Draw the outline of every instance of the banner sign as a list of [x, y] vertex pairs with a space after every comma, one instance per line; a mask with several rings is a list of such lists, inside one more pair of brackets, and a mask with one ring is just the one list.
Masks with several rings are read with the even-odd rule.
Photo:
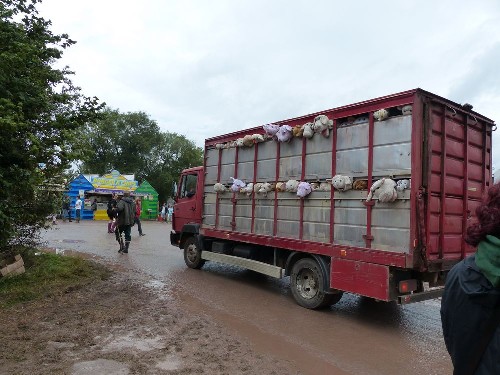
[[138, 182], [134, 181], [128, 180], [116, 171], [112, 171], [111, 173], [100, 177], [94, 177], [91, 182], [97, 192], [99, 190], [103, 190], [134, 191], [138, 186]]

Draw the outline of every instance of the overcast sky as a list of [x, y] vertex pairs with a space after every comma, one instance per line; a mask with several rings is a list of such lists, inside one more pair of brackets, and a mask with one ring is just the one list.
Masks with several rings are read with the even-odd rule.
[[[242, 0], [212, 1], [124, 0], [45, 0], [38, 8], [43, 17], [51, 20], [53, 33], [66, 33], [78, 43], [66, 51], [62, 62], [76, 72], [73, 80], [87, 96], [97, 96], [109, 106], [122, 112], [145, 111], [165, 131], [181, 133], [201, 147], [205, 138], [419, 87], [460, 103], [468, 102], [474, 105], [474, 110], [500, 123], [500, 2], [483, 0], [354, 1]], [[494, 133], [493, 160], [495, 169], [500, 169], [500, 130]]]

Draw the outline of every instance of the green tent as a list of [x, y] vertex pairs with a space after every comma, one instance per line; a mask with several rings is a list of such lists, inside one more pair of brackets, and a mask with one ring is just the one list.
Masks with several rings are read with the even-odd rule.
[[136, 196], [141, 197], [142, 207], [141, 220], [156, 220], [158, 216], [158, 194], [154, 188], [145, 180], [143, 182], [132, 194]]

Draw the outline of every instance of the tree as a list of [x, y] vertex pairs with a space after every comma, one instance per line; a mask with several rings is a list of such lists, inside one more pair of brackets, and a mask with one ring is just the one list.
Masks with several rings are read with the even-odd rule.
[[185, 136], [174, 133], [167, 132], [161, 134], [161, 143], [157, 149], [155, 149], [151, 156], [151, 162], [144, 172], [144, 178], [158, 191], [160, 202], [164, 201], [173, 196], [172, 188], [174, 183], [178, 182], [181, 171], [187, 168], [198, 166], [203, 164], [203, 149], [195, 145], [193, 141], [187, 139]]
[[81, 171], [85, 173], [105, 174], [114, 169], [126, 174], [135, 174], [139, 182], [145, 179], [157, 190], [161, 202], [172, 196], [172, 184], [177, 181], [182, 169], [202, 164], [203, 151], [184, 136], [175, 133], [161, 132], [156, 122], [143, 112], [130, 112], [125, 114], [113, 109], [107, 108], [100, 119], [93, 123], [87, 125], [81, 136], [83, 148], [87, 150], [82, 160]]
[[0, 203], [0, 252], [7, 252], [20, 243], [27, 244], [45, 224], [45, 217], [54, 212], [61, 196], [58, 188], [64, 184], [63, 174], [69, 163], [80, 153], [74, 142], [78, 129], [88, 121], [94, 121], [100, 108], [97, 98], [84, 97], [68, 78], [73, 74], [68, 67], [61, 70], [52, 67], [53, 63], [62, 57], [63, 50], [75, 43], [66, 34], [54, 35], [49, 28], [52, 23], [38, 16], [36, 5], [41, 0], [1, 0], [0, 5], [0, 188], [2, 196]]
[[139, 171], [143, 171], [147, 166], [152, 150], [159, 146], [160, 138], [160, 130], [156, 122], [143, 112], [137, 112], [121, 113], [117, 110], [106, 108], [103, 112], [101, 118], [96, 122], [87, 124], [82, 134], [82, 146], [86, 151], [81, 168], [82, 173], [93, 173], [104, 174], [114, 169], [124, 173], [135, 174]]

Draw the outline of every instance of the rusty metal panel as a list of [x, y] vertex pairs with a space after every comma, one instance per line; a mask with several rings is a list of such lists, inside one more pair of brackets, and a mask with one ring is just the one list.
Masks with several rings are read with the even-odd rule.
[[252, 162], [239, 162], [238, 165], [238, 171], [237, 175], [239, 179], [243, 180], [245, 183], [249, 183], [253, 181], [254, 163]]
[[302, 172], [302, 139], [293, 139], [289, 143], [285, 143], [281, 144], [280, 149], [279, 180], [300, 179]]
[[217, 197], [216, 193], [210, 191], [212, 187], [207, 185], [205, 187], [205, 193], [203, 213], [202, 222], [203, 226], [208, 226], [215, 227], [215, 205]]
[[368, 176], [368, 130], [369, 132], [368, 123], [359, 124], [346, 126], [342, 126], [337, 129], [337, 142], [336, 146], [337, 150], [336, 159], [336, 173], [355, 177], [358, 176]]
[[330, 215], [331, 207], [330, 192], [312, 192], [304, 202], [303, 227], [303, 239], [308, 240], [326, 243], [330, 242]]
[[228, 164], [233, 163], [233, 165], [235, 161], [236, 149], [234, 148], [229, 148], [227, 149], [222, 149], [221, 164]]
[[234, 172], [234, 163], [232, 164], [221, 165], [220, 183], [224, 184], [229, 184], [232, 182], [231, 181], [230, 177], [234, 177], [235, 173]]
[[[329, 152], [315, 153], [307, 154], [305, 162], [306, 166], [306, 170], [305, 177], [306, 180], [324, 180], [332, 177], [332, 165], [331, 161], [332, 155], [331, 149]], [[330, 142], [330, 149], [331, 147], [331, 139]]]
[[216, 166], [210, 166], [205, 168], [205, 184], [208, 185], [212, 185], [213, 187], [213, 184], [217, 183], [217, 177], [218, 167]]
[[366, 232], [366, 208], [360, 199], [335, 199], [334, 224], [334, 243], [344, 245], [365, 247], [365, 242], [363, 236]]
[[255, 200], [255, 210], [254, 231], [256, 234], [269, 235], [273, 235], [274, 215], [274, 195], [273, 198], [267, 197], [263, 197]]
[[273, 181], [275, 180], [276, 170], [276, 159], [270, 159], [268, 160], [259, 160], [257, 164], [257, 172], [256, 181], [259, 182], [266, 182]]
[[206, 160], [205, 165], [206, 167], [213, 166], [217, 166], [218, 164], [219, 150], [215, 149], [211, 148], [213, 149], [207, 149], [205, 155]]
[[277, 236], [281, 237], [292, 238], [299, 238], [300, 211], [299, 204], [300, 201], [292, 194], [284, 193], [291, 198], [279, 198], [278, 202], [277, 219]]
[[411, 140], [412, 122], [411, 115], [399, 116], [390, 118], [384, 121], [375, 122], [374, 127], [373, 173], [374, 176], [411, 175]]

